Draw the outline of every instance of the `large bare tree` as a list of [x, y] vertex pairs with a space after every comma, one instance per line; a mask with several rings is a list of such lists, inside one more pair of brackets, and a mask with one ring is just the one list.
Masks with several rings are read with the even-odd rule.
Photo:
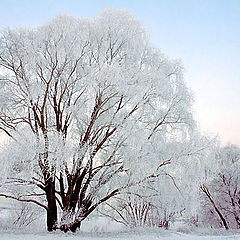
[[[101, 204], [120, 193], [128, 187], [138, 184], [146, 179], [157, 177], [161, 167], [171, 162], [160, 158], [156, 151], [158, 142], [166, 143], [176, 139], [188, 138], [188, 131], [193, 123], [190, 109], [192, 98], [183, 80], [181, 64], [171, 61], [149, 44], [145, 31], [139, 22], [131, 15], [125, 12], [108, 10], [103, 12], [95, 20], [77, 19], [72, 17], [60, 16], [40, 27], [32, 29], [7, 29], [1, 32], [0, 48], [1, 98], [4, 103], [1, 111], [0, 120], [6, 133], [15, 139], [1, 156], [9, 161], [5, 169], [6, 175], [1, 196], [37, 204], [47, 210], [47, 225], [49, 231], [58, 228], [64, 231], [76, 231], [83, 220]], [[136, 167], [148, 169], [143, 176], [132, 177], [136, 171]], [[60, 213], [58, 218], [58, 208]]]

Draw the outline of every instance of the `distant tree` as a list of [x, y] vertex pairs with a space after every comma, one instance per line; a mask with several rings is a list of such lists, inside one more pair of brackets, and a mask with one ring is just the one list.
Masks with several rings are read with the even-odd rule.
[[[100, 205], [122, 192], [127, 188], [138, 184], [147, 179], [154, 179], [159, 176], [160, 168], [172, 161], [159, 152], [158, 145], [166, 146], [173, 141], [179, 142], [190, 138], [190, 130], [194, 123], [191, 112], [192, 97], [184, 82], [180, 62], [171, 61], [160, 52], [149, 44], [145, 31], [139, 22], [131, 15], [125, 12], [108, 10], [101, 13], [95, 20], [81, 19], [65, 16], [59, 16], [43, 26], [33, 29], [7, 29], [1, 32], [0, 49], [0, 67], [2, 88], [0, 93], [4, 103], [1, 111], [4, 124], [10, 124], [11, 133], [4, 127], [4, 131], [15, 138], [1, 155], [2, 161], [7, 162], [2, 169], [2, 196], [26, 202], [32, 202], [44, 208], [47, 212], [47, 226], [49, 231], [59, 228], [64, 231], [76, 231], [80, 226], [82, 221]], [[58, 207], [61, 210], [58, 220]]]
[[201, 186], [201, 190], [204, 196], [203, 201], [203, 206], [205, 215], [205, 219], [208, 219], [207, 223], [214, 227], [224, 226], [226, 229], [233, 228], [240, 228], [240, 183], [239, 179], [240, 159], [240, 148], [234, 145], [229, 145], [222, 148], [216, 153], [216, 158], [214, 161], [216, 164], [214, 171], [214, 173], [212, 168], [212, 173], [209, 177], [206, 183]]

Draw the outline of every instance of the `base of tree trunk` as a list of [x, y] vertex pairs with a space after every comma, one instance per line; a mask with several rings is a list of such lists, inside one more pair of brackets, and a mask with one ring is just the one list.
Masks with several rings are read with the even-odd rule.
[[60, 226], [60, 230], [66, 233], [66, 232], [70, 231], [72, 232], [76, 232], [78, 228], [79, 229], [80, 229], [81, 223], [81, 221], [76, 221], [70, 224], [63, 224]]

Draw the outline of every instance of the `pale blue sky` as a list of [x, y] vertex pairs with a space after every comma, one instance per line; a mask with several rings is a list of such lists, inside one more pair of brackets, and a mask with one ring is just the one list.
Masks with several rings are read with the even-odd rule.
[[77, 0], [0, 0], [0, 27], [11, 26], [36, 26], [45, 22], [58, 14], [63, 13], [71, 14], [75, 16], [95, 17], [101, 10], [107, 7], [111, 7], [114, 9], [126, 9], [135, 14], [140, 21], [144, 24], [151, 34], [151, 39], [154, 44], [162, 49], [162, 51], [172, 58], [181, 58], [186, 70], [185, 74], [188, 85], [192, 88], [195, 93], [196, 104], [195, 105], [196, 117], [199, 119], [202, 129], [220, 135], [224, 143], [230, 142], [240, 144], [240, 41], [240, 0], [122, 0], [89, 0], [87, 1]]

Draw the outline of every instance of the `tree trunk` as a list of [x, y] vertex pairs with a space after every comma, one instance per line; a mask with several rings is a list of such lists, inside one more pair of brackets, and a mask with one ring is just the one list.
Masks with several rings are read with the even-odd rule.
[[229, 228], [227, 223], [225, 219], [221, 213], [216, 206], [214, 202], [213, 204], [213, 200], [212, 203], [214, 207], [222, 222], [226, 230], [230, 229]]
[[61, 219], [60, 226], [60, 230], [66, 232], [70, 231], [75, 232], [76, 232], [76, 230], [80, 228], [82, 220], [83, 219], [85, 219], [86, 209], [81, 209], [82, 211], [81, 215], [80, 215], [73, 210], [72, 208], [68, 208], [63, 211], [63, 215]]
[[216, 205], [208, 189], [205, 185], [202, 185], [200, 188], [206, 195], [214, 208], [221, 220], [226, 230], [230, 229], [229, 228], [226, 220]]
[[57, 220], [57, 209], [55, 193], [55, 182], [53, 178], [51, 176], [46, 182], [46, 195], [48, 204], [47, 217], [47, 230], [50, 231], [56, 230]]
[[81, 225], [81, 221], [77, 219], [78, 220], [73, 221], [75, 222], [71, 224], [70, 229], [72, 232], [76, 232], [77, 229], [79, 229]]

